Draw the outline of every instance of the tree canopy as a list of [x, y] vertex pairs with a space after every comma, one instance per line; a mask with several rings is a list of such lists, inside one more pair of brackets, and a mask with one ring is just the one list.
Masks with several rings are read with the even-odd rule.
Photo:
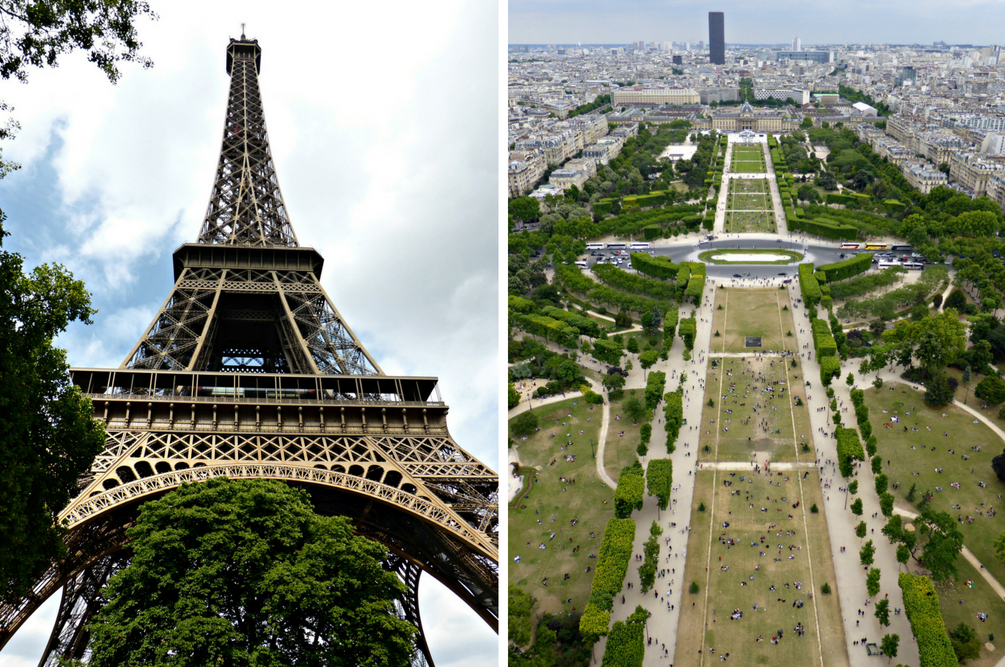
[[[17, 603], [52, 562], [63, 555], [62, 530], [56, 524], [57, 515], [77, 492], [77, 478], [87, 471], [105, 440], [104, 427], [93, 419], [91, 401], [69, 382], [65, 351], [52, 346], [53, 338], [74, 321], [90, 323], [90, 297], [83, 284], [61, 266], [48, 264], [37, 267], [29, 274], [23, 273], [23, 258], [15, 253], [0, 250], [0, 378], [0, 552], [0, 575], [3, 585], [1, 598], [7, 603]], [[0, 244], [6, 234], [0, 225]]]
[[56, 0], [52, 2], [23, 2], [15, 0], [0, 0], [0, 14], [5, 18], [0, 24], [0, 76], [5, 80], [14, 77], [25, 82], [28, 67], [55, 66], [60, 55], [79, 50], [87, 51], [87, 60], [98, 66], [113, 83], [119, 78], [118, 62], [138, 62], [145, 67], [151, 66], [152, 62], [138, 53], [143, 44], [139, 41], [134, 23], [142, 17], [157, 19], [147, 2], [132, 0]]
[[180, 665], [282, 665], [337, 666], [406, 664], [413, 647], [414, 627], [394, 614], [394, 601], [407, 589], [395, 574], [385, 569], [386, 548], [354, 533], [347, 518], [317, 516], [306, 493], [274, 480], [233, 480], [219, 478], [185, 486], [143, 505], [136, 525], [130, 529], [132, 562], [112, 578], [102, 594], [108, 602], [91, 623], [92, 666], [175, 664]]

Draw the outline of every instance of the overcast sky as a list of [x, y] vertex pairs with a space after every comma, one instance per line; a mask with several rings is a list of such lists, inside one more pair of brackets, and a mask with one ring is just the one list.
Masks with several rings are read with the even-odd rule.
[[561, 43], [627, 43], [635, 41], [708, 41], [708, 11], [725, 12], [725, 38], [728, 43], [789, 43], [798, 35], [804, 45], [832, 43], [911, 43], [930, 44], [934, 42], [981, 44], [1002, 43], [1000, 27], [1005, 21], [1005, 4], [999, 0], [959, 0], [949, 3], [939, 0], [887, 0], [881, 3], [870, 0], [779, 0], [752, 2], [744, 0], [728, 0], [712, 3], [689, 0], [509, 0], [509, 44]]
[[[114, 86], [82, 58], [66, 58], [57, 69], [32, 71], [27, 86], [7, 81], [1, 93], [24, 128], [17, 139], [2, 146], [5, 156], [24, 167], [0, 182], [0, 204], [8, 216], [4, 248], [24, 254], [28, 266], [51, 261], [63, 263], [86, 283], [99, 310], [91, 327], [76, 326], [59, 340], [74, 367], [118, 367], [149, 324], [173, 285], [171, 254], [179, 244], [196, 241], [205, 212], [220, 148], [228, 83], [224, 53], [230, 37], [240, 37], [242, 21], [263, 49], [260, 82], [272, 151], [287, 209], [301, 245], [315, 247], [326, 258], [322, 283], [336, 307], [386, 374], [439, 376], [442, 396], [451, 408], [448, 423], [457, 444], [497, 470], [498, 414], [498, 5], [493, 0], [438, 0], [435, 13], [422, 3], [208, 2], [151, 0], [161, 20], [138, 25], [144, 53], [155, 61], [153, 70], [125, 65], [122, 80]], [[484, 622], [428, 575], [419, 586], [423, 624], [437, 667], [497, 664], [497, 637]], [[5, 667], [35, 665], [50, 633], [57, 595], [0, 654]]]

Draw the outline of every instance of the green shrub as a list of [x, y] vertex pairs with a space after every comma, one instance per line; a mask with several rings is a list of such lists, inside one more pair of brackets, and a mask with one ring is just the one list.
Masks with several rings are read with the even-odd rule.
[[913, 575], [906, 572], [900, 572], [898, 582], [903, 594], [904, 608], [916, 640], [920, 658], [920, 667], [956, 667], [957, 659], [939, 608], [939, 599], [931, 580], [926, 577]]
[[846, 279], [868, 271], [871, 268], [873, 253], [861, 253], [849, 259], [818, 267], [818, 270], [826, 273], [826, 282], [831, 282]]
[[865, 454], [857, 431], [851, 428], [836, 427], [837, 451], [839, 466], [842, 476], [847, 477], [851, 477], [853, 473], [853, 464], [854, 460], [864, 460]]
[[831, 586], [830, 588], [829, 583], [826, 582], [822, 585], [821, 590], [823, 594], [831, 594]]
[[635, 522], [631, 519], [612, 518], [607, 522], [599, 551], [592, 584], [590, 601], [601, 609], [610, 610], [612, 606], [614, 595], [621, 591], [632, 553], [635, 530]]
[[699, 591], [699, 586], [697, 582], [693, 580], [690, 586], [689, 591], [691, 594], [697, 594]]
[[637, 461], [634, 465], [625, 467], [621, 472], [614, 492], [615, 510], [615, 516], [619, 519], [627, 519], [631, 514], [633, 510], [641, 510], [644, 486], [644, 471]]

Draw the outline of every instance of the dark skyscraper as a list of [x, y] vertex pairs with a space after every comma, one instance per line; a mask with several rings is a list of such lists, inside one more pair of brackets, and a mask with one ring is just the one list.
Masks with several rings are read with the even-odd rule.
[[710, 63], [724, 65], [725, 61], [724, 20], [724, 16], [723, 12], [709, 12], [709, 39]]

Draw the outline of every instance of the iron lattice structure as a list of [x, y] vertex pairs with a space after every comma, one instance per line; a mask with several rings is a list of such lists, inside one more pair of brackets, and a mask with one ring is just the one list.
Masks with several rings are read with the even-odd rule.
[[151, 325], [118, 369], [71, 369], [72, 380], [92, 399], [96, 417], [106, 425], [107, 443], [80, 484], [80, 492], [59, 517], [67, 527], [67, 557], [51, 567], [19, 605], [0, 608], [0, 648], [56, 590], [64, 589], [57, 621], [40, 665], [56, 665], [61, 658], [87, 658], [89, 636], [85, 626], [100, 606], [99, 590], [130, 558], [126, 530], [134, 523], [140, 504], [180, 486], [214, 477], [279, 479], [308, 491], [318, 512], [352, 517], [359, 533], [381, 542], [388, 550], [388, 564], [409, 586], [397, 612], [419, 628], [413, 664], [432, 664], [419, 616], [418, 583], [422, 572], [437, 578], [498, 631], [498, 475], [454, 443], [446, 426], [447, 405], [440, 399], [436, 378], [386, 376], [345, 323], [319, 283], [324, 259], [313, 249], [299, 247], [283, 203], [269, 149], [258, 82], [261, 51], [257, 42], [243, 37], [227, 46], [227, 69], [231, 82], [221, 155], [208, 211], [198, 243], [182, 245], [174, 254], [175, 286]]

